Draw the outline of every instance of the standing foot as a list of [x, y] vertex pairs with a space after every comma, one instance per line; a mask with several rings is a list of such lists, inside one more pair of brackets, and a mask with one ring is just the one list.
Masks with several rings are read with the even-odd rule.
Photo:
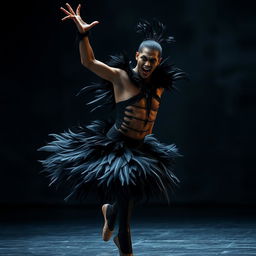
[[125, 253], [122, 253], [119, 242], [118, 236], [119, 235], [115, 236], [113, 240], [116, 246], [118, 247], [120, 256], [133, 256], [133, 253], [127, 253], [129, 254]]

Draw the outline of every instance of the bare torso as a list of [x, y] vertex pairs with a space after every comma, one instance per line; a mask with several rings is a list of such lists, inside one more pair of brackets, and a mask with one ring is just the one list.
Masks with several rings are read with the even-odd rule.
[[[160, 99], [165, 88], [157, 88], [155, 92], [158, 98], [157, 100], [154, 96], [151, 100], [151, 106], [149, 116], [147, 114], [147, 102], [146, 98], [142, 98], [138, 101], [126, 107], [124, 111], [125, 116], [121, 125], [118, 130], [123, 133], [127, 136], [136, 139], [142, 139], [148, 134], [152, 133], [153, 126], [155, 121], [159, 106], [160, 106]], [[117, 103], [127, 100], [140, 93], [140, 89], [131, 81], [128, 75], [125, 71], [121, 71], [119, 78], [119, 80], [114, 83], [113, 82], [115, 101]]]

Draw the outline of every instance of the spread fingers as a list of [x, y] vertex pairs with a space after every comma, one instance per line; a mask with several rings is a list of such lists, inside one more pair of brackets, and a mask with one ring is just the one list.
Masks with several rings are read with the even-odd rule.
[[75, 13], [72, 8], [67, 2], [66, 5], [70, 12], [74, 15], [75, 15]]
[[60, 7], [60, 11], [61, 10], [67, 14], [67, 15], [71, 15], [71, 13], [67, 11], [67, 10], [62, 7]]
[[80, 14], [81, 4], [79, 4], [76, 10], [76, 14], [80, 16]]

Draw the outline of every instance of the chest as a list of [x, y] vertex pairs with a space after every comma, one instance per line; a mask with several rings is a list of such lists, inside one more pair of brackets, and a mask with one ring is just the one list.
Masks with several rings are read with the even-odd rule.
[[124, 133], [128, 136], [133, 138], [140, 139], [151, 133], [154, 125], [160, 104], [161, 100], [161, 96], [163, 92], [163, 88], [158, 88], [160, 89], [156, 89], [154, 93], [146, 94], [148, 93], [140, 93], [134, 96], [127, 100], [121, 102], [117, 104], [117, 127]]

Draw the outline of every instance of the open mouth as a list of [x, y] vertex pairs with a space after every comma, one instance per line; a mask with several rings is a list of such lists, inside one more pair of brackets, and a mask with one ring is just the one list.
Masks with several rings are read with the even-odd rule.
[[151, 68], [147, 67], [141, 67], [143, 74], [147, 75], [151, 72]]

